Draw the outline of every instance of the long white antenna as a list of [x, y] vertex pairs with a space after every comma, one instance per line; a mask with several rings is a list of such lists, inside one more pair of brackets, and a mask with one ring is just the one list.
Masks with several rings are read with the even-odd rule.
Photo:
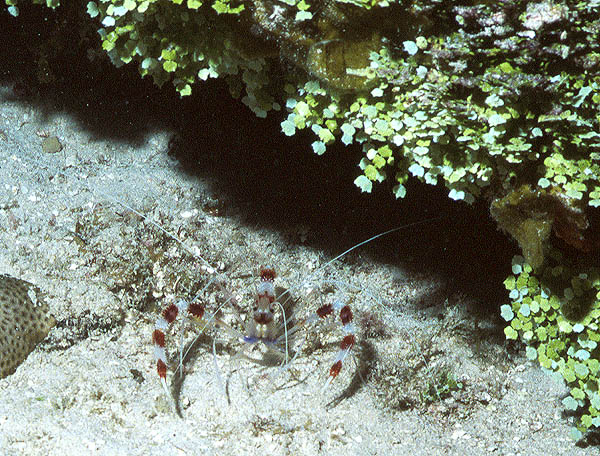
[[422, 224], [431, 222], [443, 218], [444, 214], [436, 217], [408, 224], [388, 230], [373, 236], [349, 248], [324, 264], [297, 285], [286, 290], [278, 299], [301, 287], [308, 282], [310, 282], [316, 275], [318, 273], [331, 264], [354, 250], [374, 240], [398, 231]]

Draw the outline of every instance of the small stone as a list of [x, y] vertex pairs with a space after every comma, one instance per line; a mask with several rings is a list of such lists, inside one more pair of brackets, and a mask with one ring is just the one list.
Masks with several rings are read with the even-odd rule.
[[47, 138], [45, 138], [42, 142], [42, 149], [44, 153], [56, 153], [62, 150], [63, 147], [59, 140], [56, 136], [51, 136]]

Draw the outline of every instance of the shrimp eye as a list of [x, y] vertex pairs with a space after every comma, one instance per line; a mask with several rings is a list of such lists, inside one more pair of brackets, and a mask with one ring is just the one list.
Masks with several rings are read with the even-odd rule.
[[254, 306], [253, 309], [254, 312], [258, 311], [258, 306]]

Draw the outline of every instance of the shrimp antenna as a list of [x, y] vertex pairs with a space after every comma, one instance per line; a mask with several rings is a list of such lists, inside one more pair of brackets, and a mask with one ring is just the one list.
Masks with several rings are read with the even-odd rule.
[[311, 274], [295, 287], [291, 287], [284, 292], [279, 298], [280, 298], [291, 293], [291, 291], [299, 288], [308, 282], [309, 282], [322, 270], [339, 259], [356, 249], [376, 239], [404, 229], [438, 220], [444, 218], [446, 215], [443, 215], [427, 219], [397, 227], [378, 234], [371, 237], [349, 248], [324, 264]]

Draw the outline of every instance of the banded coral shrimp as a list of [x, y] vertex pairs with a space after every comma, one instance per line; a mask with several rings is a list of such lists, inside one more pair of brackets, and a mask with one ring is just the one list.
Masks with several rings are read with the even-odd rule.
[[[222, 311], [233, 304], [235, 300], [232, 295], [211, 312], [203, 302], [203, 293], [216, 281], [215, 276], [189, 301], [178, 297], [165, 306], [155, 324], [152, 336], [157, 373], [166, 397], [172, 399], [176, 411], [180, 413], [177, 401], [167, 383], [167, 331], [179, 317], [181, 322], [178, 363], [173, 376], [179, 375], [179, 379], [174, 378], [177, 391], [181, 386], [185, 359], [194, 345], [208, 328], [217, 328], [239, 342], [242, 347], [237, 349], [232, 359], [245, 359], [259, 365], [272, 366], [273, 360], [267, 361], [268, 356], [275, 354], [281, 360], [277, 376], [289, 368], [300, 353], [307, 337], [302, 337], [298, 347], [291, 348], [300, 332], [309, 331], [322, 320], [330, 320], [329, 331], [337, 323], [341, 328], [341, 339], [336, 357], [330, 362], [327, 379], [320, 390], [325, 390], [340, 373], [358, 339], [351, 304], [345, 300], [335, 299], [328, 303], [320, 305], [316, 310], [298, 311], [293, 294], [307, 286], [314, 288], [315, 277], [322, 274], [329, 266], [364, 245], [384, 236], [425, 223], [433, 222], [441, 217], [400, 226], [375, 235], [351, 247], [322, 265], [315, 271], [304, 276], [301, 281], [287, 288], [276, 287], [274, 282], [278, 273], [271, 267], [261, 268], [251, 310], [234, 307], [235, 324], [222, 319]], [[193, 254], [176, 236], [128, 205], [100, 192], [101, 196], [137, 215], [176, 242], [184, 249]], [[200, 328], [199, 333], [188, 346], [184, 347], [184, 329], [189, 321]], [[321, 279], [321, 285], [336, 286], [341, 289], [346, 288], [345, 295], [352, 288], [356, 291], [362, 287], [350, 283]], [[215, 375], [223, 387], [216, 352], [216, 338], [212, 338], [212, 347]], [[259, 345], [263, 348], [260, 360], [247, 354]], [[376, 302], [378, 298], [369, 290], [361, 290]], [[213, 269], [207, 261], [198, 257], [209, 269]]]
[[[155, 358], [159, 379], [167, 397], [172, 396], [167, 383], [167, 364], [165, 334], [170, 325], [180, 316], [184, 326], [187, 320], [191, 320], [201, 327], [200, 333], [191, 344], [192, 345], [209, 326], [213, 325], [224, 330], [240, 342], [242, 346], [236, 352], [232, 359], [244, 358], [258, 364], [263, 361], [246, 355], [246, 346], [252, 347], [262, 343], [269, 354], [276, 351], [281, 357], [280, 371], [287, 369], [299, 354], [305, 339], [301, 342], [299, 347], [291, 352], [291, 342], [300, 330], [308, 331], [321, 320], [330, 319], [338, 319], [341, 326], [342, 336], [337, 354], [330, 364], [328, 376], [321, 390], [325, 390], [340, 373], [348, 356], [355, 345], [357, 336], [352, 308], [349, 303], [336, 299], [332, 303], [324, 304], [302, 318], [292, 306], [293, 300], [292, 293], [314, 280], [315, 276], [332, 264], [363, 245], [395, 232], [438, 219], [432, 219], [397, 227], [376, 235], [349, 248], [324, 264], [316, 271], [304, 278], [302, 282], [286, 289], [276, 291], [274, 284], [276, 273], [273, 268], [267, 267], [260, 270], [260, 282], [256, 289], [253, 308], [243, 320], [238, 312], [236, 316], [243, 330], [237, 330], [217, 315], [233, 298], [228, 299], [218, 306], [217, 310], [209, 314], [204, 305], [197, 301], [204, 290], [211, 284], [212, 280], [189, 302], [181, 299], [166, 306], [156, 321], [152, 339], [155, 350]], [[184, 346], [180, 343], [179, 354], [179, 362], [175, 374], [183, 372], [183, 360], [190, 348], [184, 354]], [[220, 375], [216, 360], [215, 343], [213, 338], [213, 353], [216, 374], [220, 381]], [[350, 284], [334, 281], [323, 282], [346, 287], [354, 287]], [[373, 299], [378, 299], [367, 290], [362, 290]], [[280, 311], [277, 319], [276, 310]]]

